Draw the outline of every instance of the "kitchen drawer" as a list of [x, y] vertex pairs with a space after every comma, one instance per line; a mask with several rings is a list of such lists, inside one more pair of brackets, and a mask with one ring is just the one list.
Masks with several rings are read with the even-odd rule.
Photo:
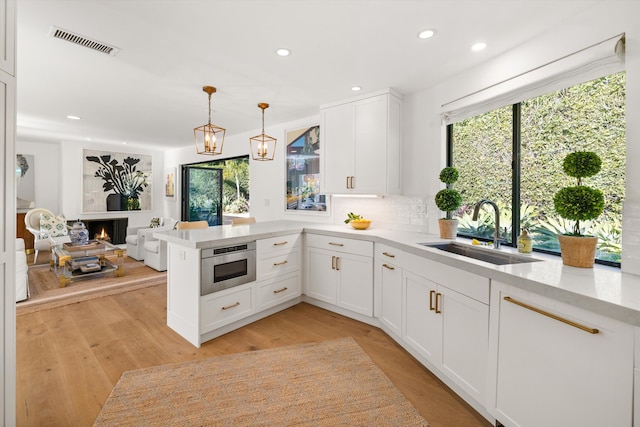
[[259, 253], [259, 258], [257, 262], [257, 280], [260, 281], [276, 277], [291, 272], [300, 270], [301, 266], [301, 248], [298, 247], [293, 249], [274, 252], [273, 253], [269, 252], [267, 257], [263, 254]]
[[360, 240], [311, 234], [306, 234], [305, 241], [306, 246], [330, 250], [338, 252], [343, 252], [352, 254], [373, 257], [373, 242]]
[[375, 246], [375, 256], [376, 260], [393, 264], [402, 267], [406, 266], [407, 253], [403, 251], [384, 244], [376, 243]]
[[257, 310], [263, 310], [297, 297], [301, 295], [301, 287], [300, 272], [295, 272], [286, 276], [259, 283], [257, 285]]
[[250, 315], [254, 312], [253, 290], [253, 286], [241, 286], [236, 288], [232, 288], [228, 290], [210, 294], [200, 297], [200, 333], [203, 334], [225, 325], [241, 319]]
[[302, 234], [293, 234], [291, 235], [282, 236], [271, 238], [265, 239], [261, 239], [257, 241], [257, 248], [258, 258], [273, 251], [280, 251], [297, 247], [301, 246]]

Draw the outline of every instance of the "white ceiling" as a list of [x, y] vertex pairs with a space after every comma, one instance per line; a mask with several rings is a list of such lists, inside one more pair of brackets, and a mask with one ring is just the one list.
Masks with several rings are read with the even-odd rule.
[[[514, 48], [602, 0], [496, 0], [492, 1], [422, 0], [66, 0], [18, 0], [18, 139], [36, 141], [86, 141], [91, 138], [94, 144], [114, 143], [149, 144], [157, 149], [193, 145], [193, 128], [207, 123], [207, 97], [201, 86], [214, 85], [219, 91], [212, 96], [213, 123], [226, 128], [228, 136], [261, 128], [258, 101], [272, 105], [265, 113], [266, 126], [316, 115], [319, 105], [355, 95], [350, 87], [360, 85], [363, 92], [391, 87], [404, 94], [433, 86], [453, 75]], [[53, 25], [120, 48], [119, 54], [112, 56], [47, 36]], [[434, 28], [437, 36], [427, 40], [417, 39], [419, 30]], [[470, 45], [477, 41], [485, 41], [489, 47], [481, 52], [470, 52]], [[274, 53], [280, 47], [289, 48], [293, 53], [284, 59]], [[67, 115], [80, 116], [80, 121], [68, 120]]]

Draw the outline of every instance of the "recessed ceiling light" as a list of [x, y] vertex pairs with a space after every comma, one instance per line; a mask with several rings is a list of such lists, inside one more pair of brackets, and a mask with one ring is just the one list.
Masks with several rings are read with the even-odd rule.
[[476, 43], [471, 46], [471, 50], [476, 51], [480, 51], [486, 48], [487, 44], [484, 42], [479, 42], [477, 43]]
[[80, 120], [80, 117], [71, 115], [67, 115], [66, 118], [72, 120]]
[[354, 86], [350, 89], [353, 91], [360, 91], [361, 89], [361, 87], [359, 86]]
[[289, 56], [291, 52], [287, 49], [285, 48], [281, 48], [276, 51], [277, 55], [284, 57]]
[[435, 34], [435, 30], [429, 29], [428, 30], [424, 30], [422, 31], [418, 34], [418, 38], [423, 39], [427, 39], [433, 37]]

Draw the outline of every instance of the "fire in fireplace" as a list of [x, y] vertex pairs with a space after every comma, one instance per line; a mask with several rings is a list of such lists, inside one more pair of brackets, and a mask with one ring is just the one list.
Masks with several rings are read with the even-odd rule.
[[114, 244], [124, 244], [126, 237], [126, 230], [128, 223], [128, 218], [105, 218], [101, 219], [80, 219], [87, 227], [89, 236], [95, 239], [109, 241]]
[[101, 231], [102, 232], [94, 234], [94, 239], [99, 240], [106, 241], [110, 241], [110, 237], [108, 233], [105, 232], [105, 228], [103, 227], [102, 226]]

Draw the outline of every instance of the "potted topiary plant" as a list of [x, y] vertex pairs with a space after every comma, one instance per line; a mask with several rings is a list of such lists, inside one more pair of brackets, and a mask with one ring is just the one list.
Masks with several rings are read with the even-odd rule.
[[439, 220], [440, 237], [446, 239], [455, 239], [457, 234], [457, 227], [458, 221], [452, 218], [452, 213], [460, 207], [462, 200], [460, 193], [452, 188], [452, 184], [457, 181], [459, 174], [457, 170], [453, 167], [445, 167], [440, 173], [439, 180], [446, 184], [446, 188], [441, 190], [436, 194], [435, 199], [436, 206], [442, 211], [446, 212], [446, 217]]
[[601, 168], [601, 159], [596, 153], [587, 151], [577, 151], [567, 155], [563, 162], [563, 169], [566, 174], [577, 179], [577, 185], [560, 189], [554, 196], [554, 208], [561, 217], [575, 221], [573, 232], [558, 236], [563, 264], [576, 267], [589, 268], [593, 266], [598, 238], [582, 235], [580, 227], [580, 221], [596, 219], [604, 211], [604, 197], [601, 191], [582, 184], [582, 179], [597, 174]]

